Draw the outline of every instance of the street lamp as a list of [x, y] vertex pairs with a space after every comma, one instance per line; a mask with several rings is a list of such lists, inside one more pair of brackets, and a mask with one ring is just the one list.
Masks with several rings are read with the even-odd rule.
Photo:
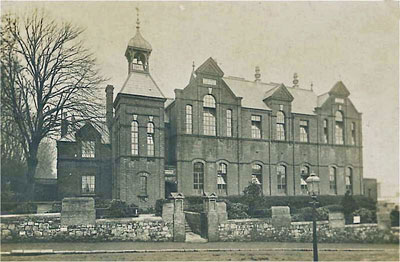
[[318, 203], [317, 200], [317, 194], [319, 194], [319, 187], [320, 179], [315, 173], [311, 173], [309, 177], [306, 180], [308, 193], [311, 195], [312, 201], [311, 203], [313, 208], [313, 212], [312, 216], [313, 222], [313, 257], [314, 257], [313, 261], [318, 261], [318, 257], [317, 238], [316, 215], [316, 207]]

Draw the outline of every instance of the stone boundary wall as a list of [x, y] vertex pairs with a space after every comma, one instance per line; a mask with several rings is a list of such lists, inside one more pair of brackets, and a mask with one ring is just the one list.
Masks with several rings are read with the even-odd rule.
[[[292, 242], [312, 242], [312, 222], [291, 222], [290, 227], [279, 227], [275, 228], [267, 219], [238, 219], [236, 220], [229, 220], [225, 223], [219, 225], [219, 237], [220, 241], [247, 241]], [[317, 221], [318, 238], [318, 242], [331, 243], [342, 243], [346, 242], [351, 243], [399, 243], [399, 236], [389, 231], [380, 230], [376, 224], [369, 224], [347, 225], [343, 228], [329, 228], [329, 221]]]
[[193, 232], [200, 235], [201, 233], [201, 214], [196, 212], [193, 212], [185, 211], [185, 217], [190, 227]]
[[97, 219], [95, 225], [61, 226], [60, 213], [53, 214], [12, 215], [6, 215], [0, 216], [1, 222], [1, 242], [36, 242], [40, 241], [44, 242], [63, 241], [148, 241], [150, 242], [169, 241], [173, 241], [173, 224], [164, 222], [161, 217], [157, 217], [146, 215], [136, 218], [104, 219]]

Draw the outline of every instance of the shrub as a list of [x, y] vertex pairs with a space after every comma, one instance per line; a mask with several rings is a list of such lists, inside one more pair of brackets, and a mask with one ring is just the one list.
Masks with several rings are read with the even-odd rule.
[[102, 199], [99, 198], [95, 199], [95, 208], [109, 208], [111, 205], [111, 200], [107, 199]]
[[60, 213], [62, 209], [62, 204], [60, 203], [53, 203], [52, 206], [51, 211], [50, 209], [49, 213]]
[[352, 217], [356, 216], [360, 216], [360, 223], [376, 223], [376, 213], [371, 211], [365, 208], [361, 208], [356, 210], [352, 213]]
[[14, 209], [10, 210], [10, 213], [15, 214], [34, 214], [37, 212], [37, 208], [36, 204], [35, 204], [31, 202], [21, 202], [23, 203], [18, 203]]
[[342, 200], [343, 211], [347, 225], [352, 223], [352, 213], [359, 208], [359, 207], [353, 197], [348, 190]]
[[392, 210], [390, 214], [391, 222], [391, 226], [396, 227], [400, 226], [399, 225], [399, 210], [397, 209], [393, 210]]
[[247, 214], [248, 206], [244, 204], [238, 203], [233, 203], [228, 201], [226, 202], [227, 206], [227, 209], [228, 219], [242, 219], [249, 218], [249, 215]]
[[[298, 222], [301, 221], [312, 221], [313, 212], [313, 208], [311, 207], [306, 207], [299, 210], [298, 211], [298, 212], [292, 215], [292, 221]], [[328, 220], [328, 218], [329, 210], [323, 207], [321, 207], [316, 209], [316, 219], [317, 221]]]
[[155, 215], [158, 216], [162, 216], [162, 208], [164, 204], [164, 203], [168, 203], [170, 201], [167, 199], [158, 199], [157, 201], [156, 199], [155, 208]]
[[328, 205], [323, 207], [325, 208], [330, 212], [343, 212], [343, 206], [338, 204], [334, 204], [332, 205]]
[[124, 202], [123, 201], [115, 199], [111, 201], [110, 206], [105, 212], [106, 217], [114, 218], [118, 218], [129, 217], [137, 216], [138, 207], [136, 205], [132, 204], [129, 205]]

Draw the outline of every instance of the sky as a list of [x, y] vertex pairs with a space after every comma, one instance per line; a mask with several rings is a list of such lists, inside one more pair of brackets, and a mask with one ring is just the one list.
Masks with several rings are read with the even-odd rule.
[[185, 87], [189, 81], [193, 61], [198, 67], [209, 57], [215, 58], [225, 74], [253, 80], [255, 65], [260, 67], [262, 81], [284, 83], [291, 86], [294, 72], [298, 73], [300, 87], [309, 88], [312, 81], [314, 90], [318, 95], [329, 91], [336, 82], [341, 80], [351, 92], [350, 98], [357, 108], [363, 115], [363, 142], [364, 178], [377, 178], [381, 185], [382, 196], [394, 195], [399, 189], [399, 24], [400, 12], [395, 3], [385, 2], [129, 2], [2, 2], [2, 13], [7, 12], [22, 14], [28, 13], [35, 8], [41, 8], [60, 21], [68, 21], [86, 29], [82, 37], [86, 46], [96, 55], [101, 72], [109, 79], [108, 84], [113, 84], [118, 92], [127, 76], [127, 63], [124, 55], [129, 39], [135, 35], [136, 7], [140, 9], [141, 34], [154, 47], [149, 61], [151, 74], [167, 97], [174, 97], [173, 89]]

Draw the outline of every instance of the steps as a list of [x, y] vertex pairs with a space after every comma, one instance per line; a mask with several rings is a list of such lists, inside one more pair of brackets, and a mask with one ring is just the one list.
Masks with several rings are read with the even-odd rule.
[[193, 231], [192, 230], [189, 225], [186, 219], [185, 220], [185, 233], [189, 233]]

